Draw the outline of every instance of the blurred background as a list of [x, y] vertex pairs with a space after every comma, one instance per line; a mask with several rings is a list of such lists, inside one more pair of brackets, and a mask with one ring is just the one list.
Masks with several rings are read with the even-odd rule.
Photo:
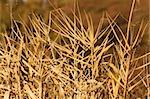
[[[5, 28], [7, 31], [9, 26], [10, 28], [10, 16], [13, 16], [13, 19], [18, 20], [21, 18], [26, 22], [28, 23], [28, 18], [32, 13], [36, 13], [40, 15], [46, 20], [48, 19], [49, 10], [50, 11], [54, 9], [52, 6], [52, 5], [56, 7], [56, 8], [60, 8], [64, 9], [66, 13], [70, 13], [72, 11], [69, 9], [73, 9], [74, 5], [74, 0], [0, 0], [0, 32], [2, 32]], [[97, 25], [99, 20], [101, 16], [104, 11], [108, 11], [112, 18], [113, 17], [117, 15], [117, 13], [121, 13], [125, 18], [128, 18], [130, 9], [131, 7], [132, 0], [78, 0], [81, 11], [82, 13], [84, 9], [86, 12], [91, 14], [95, 25]], [[134, 20], [136, 23], [142, 18], [146, 20], [148, 20], [148, 0], [136, 0], [136, 4], [134, 12]]]

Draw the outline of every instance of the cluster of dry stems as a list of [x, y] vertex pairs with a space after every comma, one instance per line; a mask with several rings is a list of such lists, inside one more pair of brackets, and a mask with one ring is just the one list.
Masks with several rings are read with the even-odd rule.
[[[95, 31], [92, 20], [90, 16], [85, 13], [86, 20], [86, 24], [82, 21], [82, 17], [78, 8], [78, 13], [73, 13], [73, 19], [68, 16], [60, 9], [50, 12], [48, 25], [39, 17], [33, 14], [33, 19], [30, 19], [31, 25], [30, 27], [22, 22], [23, 32], [15, 23], [16, 30], [12, 29], [12, 33], [8, 35], [4, 34], [0, 44], [0, 98], [9, 99], [15, 98], [18, 99], [41, 99], [58, 98], [63, 99], [67, 98], [74, 99], [103, 99], [107, 98], [114, 99], [118, 98], [121, 99], [128, 99], [141, 98], [148, 97], [149, 91], [149, 78], [148, 67], [150, 63], [147, 58], [150, 53], [146, 53], [142, 55], [138, 54], [138, 49], [140, 49], [139, 43], [140, 43], [145, 31], [147, 27], [147, 23], [146, 26], [142, 21], [137, 33], [133, 33], [130, 29], [132, 22], [132, 7], [128, 22], [126, 26], [127, 31], [124, 33], [120, 26], [119, 27], [115, 21], [119, 15], [117, 15], [113, 20], [108, 13], [105, 13], [100, 20], [99, 25]], [[110, 24], [104, 28], [103, 26], [104, 20]]]

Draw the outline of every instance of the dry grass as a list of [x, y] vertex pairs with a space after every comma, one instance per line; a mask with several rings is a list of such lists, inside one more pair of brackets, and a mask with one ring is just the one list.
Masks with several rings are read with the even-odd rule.
[[[22, 21], [22, 27], [25, 31], [21, 31], [16, 24], [16, 30], [12, 29], [12, 33], [7, 36], [7, 33], [3, 35], [3, 40], [0, 44], [0, 98], [9, 99], [7, 98], [26, 99], [45, 99], [54, 98], [63, 99], [67, 98], [74, 99], [98, 99], [109, 99], [107, 98], [113, 99], [117, 98], [122, 99], [128, 99], [143, 98], [148, 96], [149, 76], [148, 72], [148, 67], [150, 63], [147, 59], [149, 54], [149, 52], [142, 55], [138, 54], [138, 49], [140, 49], [139, 43], [140, 43], [148, 24], [145, 25], [142, 21], [137, 33], [133, 33], [131, 30], [133, 7], [134, 7], [134, 1], [133, 3], [127, 27], [127, 33], [124, 33], [120, 27], [115, 21], [119, 15], [117, 15], [113, 20], [108, 13], [104, 13], [96, 30], [94, 28], [91, 16], [85, 13], [86, 22], [82, 22], [82, 17], [80, 13], [78, 6], [77, 9], [77, 13], [73, 12], [73, 18], [69, 17], [60, 9], [50, 12], [48, 24], [44, 23], [38, 16], [34, 15], [32, 19], [30, 19], [31, 25], [30, 27], [26, 26]], [[104, 28], [103, 27], [104, 21], [106, 21], [110, 24]]]

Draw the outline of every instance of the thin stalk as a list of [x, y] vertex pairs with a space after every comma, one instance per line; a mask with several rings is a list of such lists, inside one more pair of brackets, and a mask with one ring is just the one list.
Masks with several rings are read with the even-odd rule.
[[129, 37], [131, 24], [133, 12], [135, 5], [135, 1], [137, 0], [133, 0], [130, 12], [128, 24], [127, 29], [127, 42], [129, 39]]

